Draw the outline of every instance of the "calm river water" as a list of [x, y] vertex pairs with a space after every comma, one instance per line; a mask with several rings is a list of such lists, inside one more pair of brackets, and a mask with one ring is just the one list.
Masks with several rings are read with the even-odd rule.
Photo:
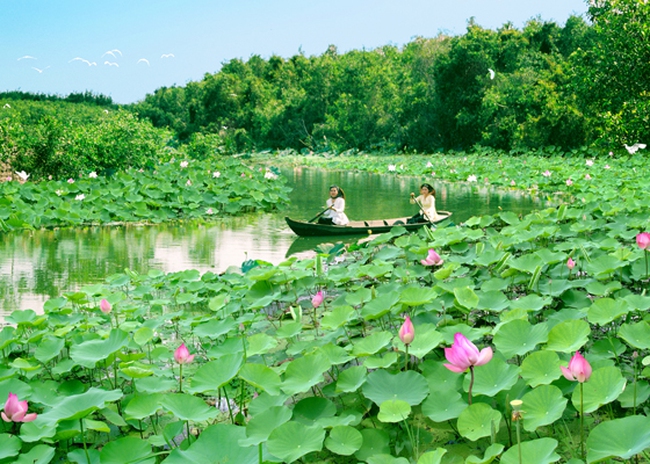
[[[310, 250], [324, 240], [331, 242], [335, 239], [299, 238], [285, 225], [284, 216], [300, 219], [310, 219], [323, 209], [330, 184], [339, 184], [346, 192], [346, 212], [351, 220], [399, 217], [415, 214], [417, 208], [409, 203], [409, 192], [417, 192], [422, 179], [356, 172], [336, 172], [313, 169], [297, 168], [283, 171], [293, 188], [290, 205], [284, 210], [271, 214], [256, 214], [239, 218], [230, 218], [208, 225], [175, 225], [94, 227], [0, 234], [0, 318], [16, 309], [32, 309], [40, 313], [46, 299], [76, 290], [84, 285], [103, 282], [106, 277], [128, 268], [143, 274], [153, 268], [168, 272], [190, 269], [220, 272], [231, 266], [239, 266], [247, 259], [259, 259], [278, 264], [295, 251]], [[524, 213], [545, 206], [537, 198], [519, 193], [491, 190], [475, 184], [446, 184], [432, 182], [437, 192], [437, 209], [453, 212], [452, 220], [457, 224], [472, 216], [497, 213], [500, 209]]]

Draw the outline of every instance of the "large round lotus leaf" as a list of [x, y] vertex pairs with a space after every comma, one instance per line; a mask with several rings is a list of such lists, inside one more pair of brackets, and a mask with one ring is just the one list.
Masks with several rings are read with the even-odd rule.
[[258, 447], [243, 447], [238, 444], [245, 436], [245, 428], [227, 424], [216, 424], [205, 429], [193, 443], [186, 449], [175, 448], [163, 462], [167, 464], [192, 464], [217, 463], [257, 464], [259, 460]]
[[[14, 461], [11, 462], [14, 464], [45, 464], [51, 462], [56, 452], [55, 448], [43, 444], [39, 444], [32, 448], [27, 453], [21, 453], [19, 457]], [[99, 453], [94, 450], [89, 450], [89, 455], [92, 463], [93, 457], [97, 460], [93, 461], [99, 464]], [[79, 462], [87, 462], [84, 455], [84, 460]]]
[[374, 455], [381, 454], [390, 454], [390, 439], [388, 433], [382, 430], [370, 428], [372, 429], [365, 428], [361, 430], [363, 441], [361, 448], [353, 454], [360, 461], [367, 461], [368, 458]]
[[398, 353], [392, 351], [382, 354], [384, 355], [367, 356], [363, 362], [363, 366], [369, 370], [380, 369], [386, 369], [388, 368], [397, 362]]
[[502, 291], [498, 290], [491, 291], [485, 291], [477, 292], [479, 299], [477, 309], [495, 312], [499, 312], [509, 307], [510, 303], [506, 296]]
[[523, 423], [526, 430], [533, 432], [539, 427], [550, 424], [561, 418], [568, 402], [559, 388], [551, 385], [542, 385], [529, 392], [522, 397], [523, 404], [522, 409], [526, 413], [523, 413]]
[[400, 372], [396, 374], [391, 374], [384, 370], [377, 370], [368, 375], [366, 382], [362, 388], [362, 394], [380, 406], [384, 401], [398, 399], [404, 401], [412, 406], [420, 404], [426, 397], [429, 393], [428, 383], [422, 375], [413, 371]]
[[325, 436], [325, 431], [319, 427], [309, 427], [294, 421], [290, 421], [281, 425], [271, 432], [267, 443], [268, 451], [275, 456], [287, 462], [292, 462], [309, 453], [321, 450]]
[[191, 377], [186, 389], [189, 393], [195, 393], [216, 392], [236, 376], [243, 363], [243, 353], [226, 354], [215, 361], [211, 361], [202, 365], [197, 370]]
[[257, 333], [246, 338], [247, 347], [246, 350], [247, 357], [251, 357], [260, 354], [265, 354], [271, 351], [277, 346], [278, 342], [276, 338], [269, 335], [265, 333]]
[[14, 456], [18, 454], [22, 446], [22, 441], [14, 435], [3, 433], [5, 434], [0, 434], [0, 459]]
[[590, 432], [586, 442], [587, 446], [587, 462], [590, 463], [616, 457], [627, 460], [640, 453], [650, 447], [650, 418], [636, 415], [602, 422], [598, 425]]
[[132, 462], [145, 463], [147, 464], [156, 462], [156, 458], [153, 455], [150, 445], [146, 441], [136, 437], [125, 437], [110, 441], [103, 447], [100, 453], [101, 464], [122, 464]]
[[[623, 377], [619, 368], [613, 366], [609, 366], [594, 370], [589, 380], [583, 384], [584, 396], [583, 402], [584, 408], [584, 413], [591, 413], [603, 405], [611, 402], [615, 400], [620, 396], [624, 389], [626, 384], [626, 379]], [[577, 410], [580, 411], [580, 389], [578, 384], [572, 393], [572, 403]]]
[[411, 286], [403, 289], [400, 294], [400, 299], [399, 301], [403, 304], [410, 306], [417, 306], [425, 304], [432, 300], [438, 296], [437, 292], [431, 288], [425, 288], [417, 286], [415, 287]]
[[647, 381], [637, 381], [636, 385], [632, 384], [628, 385], [623, 392], [617, 399], [624, 408], [634, 408], [645, 402], [650, 396], [650, 386]]
[[331, 429], [329, 435], [325, 441], [325, 445], [327, 449], [336, 454], [341, 455], [348, 456], [354, 453], [360, 449], [363, 443], [363, 437], [361, 433], [353, 427], [347, 426], [336, 426]]
[[411, 406], [405, 401], [396, 399], [392, 400], [388, 400], [381, 403], [379, 412], [377, 418], [382, 422], [394, 423], [403, 421], [407, 419], [411, 412]]
[[280, 392], [281, 380], [279, 375], [270, 368], [262, 364], [246, 363], [239, 369], [238, 377], [255, 387], [265, 391], [272, 395], [278, 395]]
[[162, 405], [160, 403], [163, 395], [159, 394], [138, 394], [133, 397], [126, 406], [124, 410], [124, 416], [127, 420], [132, 419], [141, 420], [147, 417], [155, 414], [158, 410], [162, 409]]
[[439, 392], [445, 390], [456, 391], [461, 387], [462, 383], [463, 377], [457, 373], [451, 371], [445, 367], [442, 362], [431, 360], [427, 360], [420, 364], [420, 368], [428, 383], [431, 391]]
[[548, 327], [544, 324], [531, 325], [528, 321], [520, 319], [516, 319], [505, 324], [500, 327], [494, 337], [494, 343], [498, 351], [507, 358], [517, 355], [521, 356], [535, 349], [536, 345], [547, 341], [548, 335]]
[[494, 443], [489, 446], [486, 450], [482, 459], [476, 456], [470, 456], [465, 460], [465, 464], [489, 464], [493, 462], [495, 458], [501, 454], [504, 448], [504, 445], [498, 443]]
[[291, 395], [308, 391], [313, 386], [324, 380], [323, 373], [331, 367], [331, 362], [321, 353], [317, 352], [314, 354], [307, 355], [290, 362], [284, 374], [285, 378], [281, 388], [286, 394]]
[[440, 464], [443, 456], [447, 453], [447, 450], [443, 448], [438, 448], [433, 451], [429, 451], [421, 455], [416, 464]]
[[528, 311], [538, 311], [542, 309], [553, 302], [553, 299], [549, 297], [543, 298], [538, 295], [530, 294], [516, 300], [510, 301], [510, 309], [520, 309]]
[[295, 406], [293, 410], [293, 419], [304, 424], [309, 426], [314, 425], [316, 421], [320, 419], [334, 416], [337, 411], [336, 407], [333, 402], [328, 399], [320, 397], [306, 397], [299, 401]]
[[338, 328], [342, 326], [348, 322], [355, 314], [354, 308], [348, 305], [338, 306], [333, 308], [324, 315], [321, 321], [321, 327], [325, 330], [333, 330]]
[[179, 393], [162, 395], [161, 404], [164, 409], [175, 415], [178, 419], [187, 421], [200, 422], [213, 419], [218, 415], [219, 411], [217, 408], [211, 407], [201, 398], [189, 394]]
[[353, 343], [353, 347], [352, 354], [358, 357], [361, 356], [367, 356], [375, 354], [389, 344], [394, 336], [390, 333], [385, 331], [379, 331], [381, 332], [376, 332]]
[[73, 344], [70, 350], [70, 357], [79, 365], [89, 368], [94, 368], [96, 363], [104, 360], [111, 354], [119, 350], [128, 344], [128, 334], [119, 329], [112, 329], [107, 339], [98, 339], [86, 341], [79, 344]]
[[456, 303], [462, 307], [469, 310], [476, 309], [479, 302], [479, 298], [476, 294], [473, 289], [468, 286], [466, 287], [454, 288], [453, 292], [455, 297]]
[[380, 454], [369, 457], [366, 461], [367, 464], [409, 464], [409, 460], [403, 457], [395, 457], [389, 454]]
[[347, 363], [355, 358], [350, 355], [348, 351], [343, 348], [333, 344], [334, 343], [328, 343], [317, 350], [326, 356], [326, 357], [332, 365], [338, 365]]
[[[431, 324], [423, 324], [417, 326], [415, 330], [415, 337], [413, 341], [409, 346], [409, 354], [418, 358], [422, 358], [438, 346], [442, 340], [442, 335], [435, 330], [435, 325]], [[405, 345], [398, 340], [398, 345], [400, 350], [405, 352]]]
[[561, 376], [560, 361], [559, 357], [555, 351], [541, 350], [529, 354], [522, 362], [520, 370], [521, 377], [532, 387], [549, 384]]
[[444, 389], [446, 390], [437, 390], [435, 394], [429, 395], [422, 405], [422, 413], [435, 422], [444, 422], [448, 420], [457, 418], [463, 410], [467, 407], [467, 403], [463, 400], [459, 392], [452, 390]]
[[546, 464], [556, 462], [561, 458], [555, 451], [558, 444], [557, 440], [550, 438], [543, 438], [521, 443], [521, 461], [519, 458], [519, 447], [515, 445], [507, 450], [501, 457], [500, 464], [517, 464], [521, 463], [532, 464]]
[[500, 412], [491, 408], [490, 406], [484, 403], [474, 403], [466, 408], [459, 416], [457, 427], [460, 435], [470, 440], [475, 441], [483, 437], [491, 436], [494, 430], [495, 435], [498, 431], [502, 416]]
[[625, 263], [618, 258], [610, 254], [604, 254], [597, 257], [586, 263], [586, 270], [589, 275], [594, 277], [599, 280], [604, 280], [611, 277], [617, 269], [625, 265]]
[[588, 323], [583, 320], [567, 320], [558, 324], [551, 329], [548, 339], [547, 349], [567, 353], [573, 352], [578, 350], [587, 343], [591, 331]]
[[633, 324], [627, 324], [629, 323], [622, 324], [619, 330], [619, 336], [632, 347], [639, 349], [650, 349], [650, 324], [644, 321]]
[[292, 413], [290, 409], [284, 406], [273, 406], [260, 413], [253, 416], [246, 425], [246, 438], [240, 440], [239, 444], [243, 447], [258, 445], [263, 442], [267, 441], [269, 436], [274, 429], [286, 422], [290, 420]]
[[628, 313], [631, 310], [624, 300], [615, 300], [611, 298], [599, 298], [588, 308], [588, 321], [592, 324], [597, 324], [601, 326], [608, 324], [623, 315]]
[[[475, 380], [473, 390], [473, 395], [484, 395], [490, 397], [494, 396], [501, 391], [510, 389], [517, 381], [519, 376], [519, 367], [515, 365], [507, 363], [498, 356], [494, 356], [492, 360], [486, 364], [474, 368], [475, 376]], [[466, 375], [464, 379], [463, 387], [467, 392], [469, 388], [470, 375]]]
[[336, 392], [350, 392], [355, 391], [365, 382], [367, 375], [367, 369], [363, 366], [353, 366], [346, 369], [339, 374], [336, 385]]

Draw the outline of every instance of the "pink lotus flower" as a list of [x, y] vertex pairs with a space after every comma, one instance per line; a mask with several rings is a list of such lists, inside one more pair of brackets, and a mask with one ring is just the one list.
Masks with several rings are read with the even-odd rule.
[[453, 372], [461, 373], [473, 366], [477, 366], [484, 365], [492, 359], [493, 353], [491, 348], [487, 347], [479, 352], [478, 348], [461, 333], [456, 333], [454, 337], [454, 341], [451, 347], [444, 349], [446, 358], [449, 363], [443, 365]]
[[593, 166], [594, 162], [593, 160], [586, 160], [586, 166], [590, 167]]
[[414, 337], [414, 327], [408, 315], [406, 315], [405, 320], [398, 333], [400, 339], [405, 345], [409, 345], [413, 341]]
[[592, 179], [590, 175], [590, 174], [587, 173], [585, 176], [586, 181], [587, 180], [591, 180]]
[[322, 291], [318, 291], [311, 301], [314, 308], [318, 308], [323, 302], [324, 298], [323, 293]]
[[576, 263], [575, 262], [570, 256], [566, 264], [569, 270], [575, 269], [574, 268]]
[[551, 176], [551, 172], [548, 170], [547, 170], [541, 174], [546, 177], [550, 177]]
[[577, 381], [581, 383], [588, 381], [592, 373], [592, 368], [586, 359], [578, 352], [576, 352], [569, 362], [568, 367], [560, 366], [560, 367], [565, 378], [570, 381]]
[[28, 401], [19, 401], [17, 395], [9, 392], [8, 398], [4, 406], [4, 410], [0, 415], [5, 422], [29, 422], [35, 420], [37, 416], [37, 413], [26, 414], [28, 410]]
[[190, 364], [193, 360], [195, 355], [190, 355], [189, 351], [183, 342], [174, 352], [174, 359], [180, 364]]
[[100, 309], [104, 314], [108, 314], [111, 312], [112, 308], [111, 304], [105, 299], [102, 299], [100, 303]]
[[566, 185], [569, 186], [573, 185], [573, 183], [572, 178], [571, 180], [570, 178], [566, 180]]
[[515, 180], [511, 180], [510, 184], [511, 186], [515, 186], [516, 184]]
[[426, 258], [420, 261], [422, 265], [427, 266], [439, 266], [443, 264], [445, 262], [441, 258], [435, 251], [434, 249], [429, 249], [428, 254]]
[[644, 232], [637, 235], [636, 238], [637, 245], [638, 245], [640, 249], [644, 250], [650, 246], [650, 233], [646, 232]]

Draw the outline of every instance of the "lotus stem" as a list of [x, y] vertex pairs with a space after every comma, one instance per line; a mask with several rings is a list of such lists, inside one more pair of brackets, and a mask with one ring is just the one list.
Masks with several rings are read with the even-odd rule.
[[644, 251], [645, 263], [645, 274], [647, 280], [649, 276], [649, 272], [648, 255], [648, 251], [647, 247]]
[[581, 447], [582, 459], [586, 461], [586, 455], [584, 435], [584, 398], [583, 389], [584, 383], [581, 382], [580, 384], [580, 433]]
[[408, 369], [409, 351], [409, 346], [407, 343], [405, 346], [405, 356], [404, 367], [404, 371], [407, 371]]
[[182, 393], [183, 374], [183, 365], [181, 362], [179, 365], [179, 392]]
[[90, 464], [91, 461], [89, 455], [86, 442], [85, 431], [83, 424], [83, 418], [79, 418], [80, 424], [80, 429], [82, 437], [82, 442], [87, 462], [88, 463]]
[[471, 374], [470, 382], [468, 390], [468, 403], [471, 407], [472, 403], [472, 391], [474, 380], [474, 366], [472, 365], [468, 368], [470, 368], [470, 376]]

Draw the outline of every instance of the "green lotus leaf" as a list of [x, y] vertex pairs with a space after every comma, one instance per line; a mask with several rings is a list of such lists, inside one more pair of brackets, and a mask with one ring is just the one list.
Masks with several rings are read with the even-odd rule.
[[141, 420], [147, 417], [154, 415], [158, 410], [162, 409], [160, 402], [163, 396], [159, 394], [140, 394], [133, 397], [126, 406], [124, 410], [124, 415], [126, 419], [134, 419]]
[[407, 402], [397, 399], [387, 400], [381, 403], [379, 412], [377, 416], [378, 420], [382, 422], [394, 423], [403, 421], [407, 419], [411, 412], [411, 406]]
[[368, 369], [386, 369], [388, 368], [397, 362], [397, 353], [393, 351], [387, 352], [380, 355], [370, 356], [366, 357], [363, 362], [363, 366]]
[[433, 394], [430, 394], [422, 404], [422, 413], [435, 422], [443, 422], [456, 418], [467, 408], [468, 404], [462, 398], [461, 394], [457, 391], [445, 389], [437, 391]]
[[301, 322], [294, 322], [284, 323], [276, 332], [276, 336], [280, 338], [287, 339], [293, 337], [297, 335], [302, 331], [303, 327]]
[[149, 393], [158, 393], [168, 391], [173, 389], [178, 386], [178, 381], [174, 379], [168, 378], [163, 378], [159, 376], [154, 377], [142, 378], [135, 381], [136, 388], [138, 392]]
[[355, 309], [351, 306], [346, 305], [344, 306], [338, 306], [333, 308], [328, 312], [324, 315], [321, 321], [321, 327], [326, 330], [334, 330], [345, 325], [355, 314]]
[[402, 400], [412, 406], [420, 404], [426, 397], [429, 393], [428, 383], [422, 375], [413, 371], [409, 371], [392, 374], [385, 370], [377, 370], [368, 375], [365, 383], [362, 388], [363, 394], [379, 406], [385, 401], [396, 399]]
[[378, 455], [370, 456], [366, 461], [367, 464], [409, 464], [409, 460], [403, 457], [395, 457], [389, 454], [376, 454]]
[[293, 410], [293, 419], [308, 426], [313, 426], [320, 419], [333, 417], [337, 411], [336, 406], [328, 399], [320, 397], [307, 397], [299, 401], [295, 406]]
[[631, 310], [625, 301], [620, 299], [616, 300], [609, 298], [600, 298], [594, 302], [588, 310], [587, 317], [588, 315], [588, 321], [592, 324], [597, 324], [601, 326], [608, 324], [621, 316], [626, 314]]
[[[622, 393], [625, 388], [626, 380], [622, 375], [619, 368], [613, 366], [609, 366], [594, 370], [589, 380], [583, 384], [584, 396], [583, 400], [584, 414], [590, 413], [598, 409], [602, 405], [610, 403], [618, 398]], [[572, 403], [577, 410], [580, 411], [580, 389], [577, 385], [572, 394]]]
[[360, 431], [363, 438], [363, 442], [361, 448], [353, 454], [360, 461], [365, 461], [372, 456], [382, 454], [390, 454], [390, 439], [388, 433], [383, 430], [371, 428], [365, 428]]
[[353, 366], [346, 369], [339, 374], [336, 385], [336, 392], [351, 392], [355, 391], [365, 382], [367, 375], [367, 368], [363, 366]]
[[332, 343], [328, 343], [317, 350], [326, 356], [326, 357], [332, 365], [339, 365], [347, 363], [355, 358], [349, 354], [347, 350]]
[[133, 336], [134, 341], [140, 346], [144, 346], [145, 345], [152, 340], [154, 336], [154, 332], [152, 328], [148, 327], [141, 327], [137, 330], [136, 330]]
[[153, 367], [152, 365], [143, 363], [136, 361], [128, 361], [130, 362], [121, 363], [119, 364], [120, 372], [133, 379], [138, 378], [143, 378], [148, 377], [154, 374]]
[[590, 432], [586, 442], [587, 446], [587, 463], [603, 461], [607, 459], [616, 457], [627, 460], [638, 454], [642, 453], [646, 449], [650, 447], [650, 417], [635, 415], [611, 420], [600, 423]]
[[516, 355], [521, 356], [535, 349], [537, 344], [546, 343], [548, 336], [548, 329], [546, 324], [541, 323], [533, 326], [527, 320], [516, 319], [505, 324], [500, 327], [494, 337], [494, 343], [498, 351], [508, 358]]
[[544, 264], [543, 259], [536, 254], [528, 254], [512, 259], [508, 260], [508, 265], [512, 268], [525, 273], [532, 274], [538, 266], [543, 266]]
[[554, 452], [558, 444], [557, 440], [550, 438], [541, 438], [535, 440], [527, 441], [521, 443], [521, 461], [519, 455], [519, 447], [516, 445], [510, 448], [500, 457], [500, 464], [518, 464], [521, 462], [528, 464], [547, 464], [559, 461], [561, 456]]
[[278, 344], [277, 339], [265, 333], [257, 333], [246, 338], [247, 347], [246, 350], [247, 357], [251, 357], [260, 354], [265, 354], [275, 349]]
[[562, 376], [560, 367], [561, 363], [559, 357], [555, 351], [541, 350], [530, 354], [522, 361], [520, 372], [522, 378], [533, 388], [539, 385], [547, 385]]
[[231, 332], [236, 331], [238, 324], [233, 319], [227, 318], [229, 319], [215, 319], [199, 325], [193, 329], [193, 334], [199, 337], [204, 337], [212, 339], [216, 339]]
[[272, 395], [278, 395], [280, 392], [280, 387], [282, 383], [279, 375], [270, 368], [262, 364], [246, 363], [239, 369], [238, 377], [257, 388], [265, 391]]
[[499, 312], [509, 308], [510, 302], [506, 296], [502, 291], [498, 290], [492, 290], [490, 291], [485, 291], [477, 292], [479, 299], [477, 309], [482, 310], [494, 312]]
[[349, 305], [354, 306], [359, 306], [365, 303], [370, 301], [372, 298], [372, 293], [370, 289], [366, 288], [362, 288], [362, 289], [349, 293], [345, 295], [345, 300]]
[[590, 276], [594, 276], [596, 279], [601, 280], [607, 279], [611, 277], [615, 271], [624, 266], [626, 263], [615, 256], [609, 255], [601, 255], [588, 262], [585, 267], [586, 271]]
[[593, 281], [585, 286], [585, 290], [592, 295], [605, 297], [613, 292], [622, 288], [622, 284], [617, 281], [612, 281], [604, 283], [597, 281]]
[[[495, 355], [491, 361], [484, 365], [475, 368], [475, 381], [473, 391], [473, 395], [484, 395], [490, 397], [495, 396], [498, 392], [510, 389], [517, 382], [519, 375], [519, 367], [515, 365], [507, 363]], [[465, 375], [463, 386], [464, 390], [468, 392], [470, 377], [469, 375]]]
[[622, 324], [619, 330], [619, 336], [632, 347], [645, 350], [650, 349], [650, 325], [645, 321], [641, 321], [633, 324], [626, 323]]
[[65, 344], [65, 340], [61, 338], [55, 337], [45, 337], [39, 344], [34, 353], [34, 357], [38, 360], [45, 364], [51, 360], [59, 355]]
[[389, 344], [393, 338], [393, 335], [385, 331], [378, 331], [380, 332], [375, 332], [368, 336], [360, 340], [353, 343], [352, 354], [358, 357], [372, 355], [381, 350]]
[[289, 363], [284, 375], [284, 381], [281, 387], [286, 394], [291, 395], [308, 391], [313, 386], [324, 380], [323, 373], [331, 367], [331, 364], [323, 354], [317, 352], [314, 354], [308, 355], [294, 360]]
[[239, 443], [241, 447], [255, 446], [267, 441], [271, 432], [284, 423], [290, 421], [293, 412], [288, 408], [284, 406], [272, 406], [264, 411], [253, 416], [246, 425], [246, 438], [240, 439]]
[[362, 307], [361, 316], [368, 321], [374, 320], [380, 318], [389, 313], [398, 302], [401, 296], [396, 292], [391, 293], [380, 295], [368, 302]]
[[534, 294], [530, 294], [515, 300], [510, 300], [510, 309], [513, 310], [519, 309], [527, 311], [538, 311], [549, 305], [553, 302], [553, 298], [547, 297], [544, 298], [538, 295]]
[[332, 452], [339, 455], [347, 456], [351, 455], [360, 449], [363, 443], [363, 437], [361, 433], [353, 427], [347, 426], [336, 426], [331, 429], [329, 435], [325, 441], [325, 447]]
[[410, 286], [405, 288], [401, 291], [399, 301], [408, 306], [419, 306], [427, 303], [436, 298], [438, 294], [433, 288], [425, 288], [417, 286]]
[[628, 385], [623, 392], [617, 399], [624, 408], [634, 408], [645, 402], [650, 396], [650, 386], [647, 381], [637, 381], [635, 385], [634, 383]]
[[123, 437], [109, 442], [103, 447], [100, 453], [101, 464], [118, 464], [133, 463], [152, 464], [156, 462], [156, 458], [154, 457], [150, 444], [140, 438], [132, 437]]
[[243, 355], [240, 353], [227, 354], [214, 361], [203, 364], [192, 376], [189, 384], [186, 388], [188, 392], [195, 393], [216, 392], [220, 388], [226, 384], [236, 376], [243, 363]]
[[271, 432], [267, 444], [268, 451], [275, 456], [287, 462], [292, 462], [309, 453], [321, 450], [325, 436], [325, 432], [322, 428], [316, 427], [309, 427], [297, 422], [289, 421], [279, 426]]
[[504, 445], [498, 443], [494, 443], [489, 446], [485, 451], [483, 459], [476, 456], [470, 456], [465, 459], [465, 464], [489, 464], [494, 461], [494, 459], [502, 453], [504, 448]]
[[451, 371], [445, 367], [442, 362], [431, 360], [427, 360], [420, 364], [420, 368], [428, 383], [431, 391], [441, 392], [442, 391], [458, 391], [462, 385], [463, 377], [457, 373]]
[[89, 368], [94, 368], [97, 362], [105, 359], [110, 355], [116, 352], [128, 344], [128, 334], [120, 329], [112, 329], [107, 339], [99, 339], [91, 340], [74, 345], [70, 349], [70, 357], [79, 365]]
[[10, 434], [4, 433], [0, 435], [0, 459], [2, 459], [10, 457], [15, 456], [19, 453], [22, 446], [22, 442], [17, 436]]
[[[436, 331], [436, 326], [432, 324], [424, 324], [416, 326], [415, 330], [415, 337], [413, 341], [409, 346], [408, 354], [421, 359], [439, 345], [443, 339], [442, 334]], [[398, 345], [401, 351], [405, 351], [403, 344], [399, 340]]]
[[474, 403], [466, 408], [459, 416], [457, 426], [460, 435], [472, 441], [475, 441], [483, 437], [491, 436], [492, 433], [497, 434], [502, 416], [500, 412], [491, 408], [490, 406], [484, 403]]
[[[46, 464], [52, 461], [56, 452], [55, 448], [43, 444], [39, 444], [32, 448], [27, 452], [21, 454], [16, 460], [12, 461], [13, 464]], [[99, 464], [99, 453], [93, 453], [97, 460], [90, 464]], [[85, 458], [83, 462], [86, 462]]]
[[523, 419], [524, 428], [528, 431], [533, 432], [539, 427], [550, 424], [561, 418], [568, 402], [563, 396], [562, 391], [557, 387], [550, 385], [542, 385], [523, 395], [522, 399], [523, 403], [522, 410], [524, 411], [523, 415]]
[[454, 288], [453, 292], [456, 300], [457, 304], [466, 309], [471, 310], [476, 309], [479, 302], [479, 298], [476, 294], [473, 289], [467, 286], [467, 287]]
[[550, 331], [548, 339], [547, 349], [567, 353], [573, 352], [578, 350], [587, 343], [591, 331], [588, 323], [583, 320], [567, 320], [555, 325]]
[[198, 422], [206, 421], [215, 418], [219, 412], [217, 408], [208, 406], [203, 399], [189, 394], [179, 393], [168, 393], [162, 397], [160, 403], [164, 409], [172, 413], [180, 420]]

